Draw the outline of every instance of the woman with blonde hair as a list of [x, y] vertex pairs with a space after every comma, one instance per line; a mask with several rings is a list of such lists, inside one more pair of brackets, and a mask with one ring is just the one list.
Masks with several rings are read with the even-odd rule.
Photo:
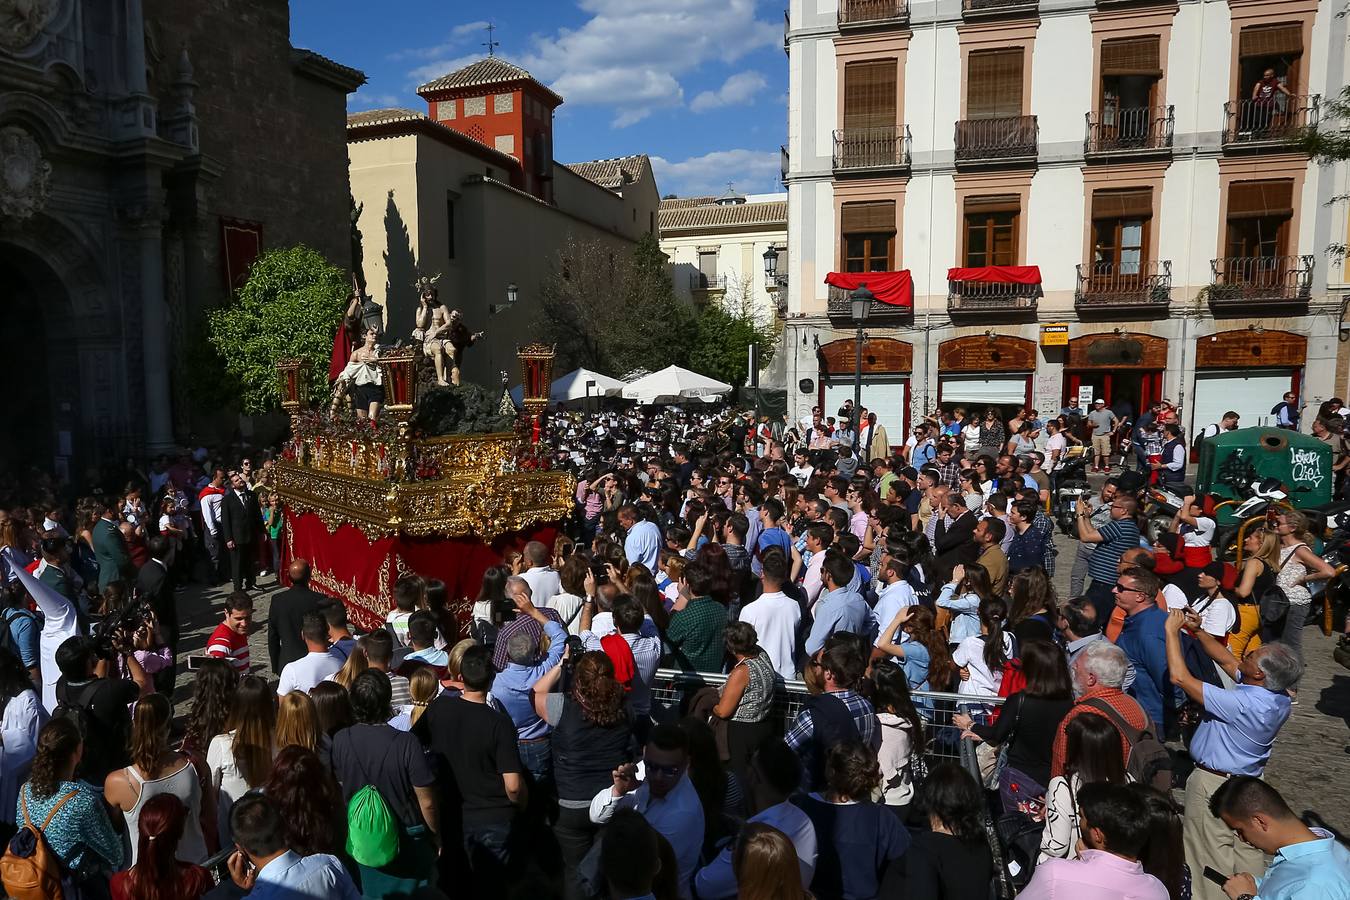
[[[1309, 532], [1307, 516], [1296, 510], [1281, 510], [1276, 517], [1275, 533], [1279, 539], [1278, 558], [1275, 564], [1275, 584], [1282, 588], [1288, 601], [1288, 610], [1282, 617], [1273, 620], [1263, 615], [1262, 639], [1265, 644], [1277, 639], [1288, 645], [1302, 663], [1302, 634], [1311, 602], [1311, 594], [1307, 585], [1316, 581], [1327, 581], [1335, 576], [1335, 569], [1311, 549], [1312, 536]], [[1287, 691], [1296, 704], [1297, 679]]]
[[278, 750], [291, 746], [299, 746], [309, 750], [317, 751], [320, 745], [321, 735], [317, 712], [312, 698], [306, 692], [295, 690], [281, 697], [278, 704], [274, 743]]
[[409, 677], [410, 692], [412, 699], [410, 718], [410, 725], [415, 726], [431, 702], [435, 700], [441, 687], [434, 668], [429, 666], [421, 666]]
[[1238, 631], [1229, 637], [1228, 648], [1239, 661], [1247, 654], [1259, 648], [1261, 644], [1261, 619], [1259, 607], [1260, 598], [1274, 583], [1279, 554], [1279, 539], [1274, 530], [1256, 527], [1247, 532], [1243, 540], [1244, 562], [1231, 594], [1238, 616]]
[[750, 822], [743, 826], [736, 841], [733, 859], [739, 900], [810, 900], [811, 895], [801, 883], [801, 870], [796, 850], [790, 839], [780, 830], [764, 823]]
[[370, 668], [367, 656], [362, 648], [358, 645], [353, 647], [346, 660], [339, 671], [330, 677], [334, 681], [350, 690], [352, 684], [358, 676]]
[[[202, 788], [191, 759], [170, 747], [169, 735], [172, 718], [172, 703], [162, 694], [150, 694], [138, 700], [133, 708], [130, 744], [131, 765], [110, 773], [105, 780], [104, 797], [109, 804], [123, 812], [129, 834], [139, 834], [139, 818], [147, 802], [153, 797], [166, 794], [177, 797], [188, 808], [183, 839], [178, 847], [177, 860], [200, 865], [208, 856], [200, 820]], [[136, 865], [140, 847], [138, 842], [132, 842], [130, 864]]]
[[213, 737], [207, 752], [207, 764], [212, 783], [218, 793], [218, 830], [221, 846], [230, 846], [229, 816], [233, 803], [249, 791], [263, 785], [269, 776], [275, 752], [276, 696], [265, 680], [259, 676], [247, 675], [240, 679], [226, 724], [226, 732]]
[[471, 638], [465, 638], [456, 643], [448, 652], [444, 678], [442, 685], [460, 692], [464, 689], [461, 674], [462, 661], [467, 650], [478, 644]]

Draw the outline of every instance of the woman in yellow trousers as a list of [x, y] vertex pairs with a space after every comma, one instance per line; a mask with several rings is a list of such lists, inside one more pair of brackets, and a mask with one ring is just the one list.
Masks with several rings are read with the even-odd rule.
[[1261, 645], [1260, 632], [1261, 626], [1259, 601], [1264, 592], [1275, 583], [1279, 537], [1261, 526], [1248, 532], [1244, 539], [1245, 560], [1233, 592], [1237, 601], [1238, 631], [1229, 637], [1228, 648], [1239, 661], [1247, 653], [1253, 651]]

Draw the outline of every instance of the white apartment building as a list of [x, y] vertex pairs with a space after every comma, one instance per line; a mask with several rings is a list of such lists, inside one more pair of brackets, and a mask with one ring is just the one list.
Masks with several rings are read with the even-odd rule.
[[849, 290], [864, 281], [873, 292], [863, 356], [864, 398], [899, 442], [913, 415], [941, 406], [1027, 405], [1052, 413], [1085, 389], [1134, 414], [1162, 396], [1182, 406], [1182, 424], [1201, 428], [1231, 407], [1246, 425], [1265, 424], [1282, 393], [1293, 388], [1310, 407], [1345, 391], [1347, 355], [1341, 340], [1347, 284], [1326, 247], [1346, 240], [1346, 211], [1329, 200], [1346, 191], [1344, 166], [1319, 167], [1291, 145], [1301, 128], [1317, 125], [1320, 103], [1345, 85], [1347, 23], [1331, 0], [822, 0], [791, 0], [785, 42], [790, 68], [789, 128], [784, 168], [789, 197], [785, 347], [790, 414], [795, 417], [853, 394], [855, 349]]

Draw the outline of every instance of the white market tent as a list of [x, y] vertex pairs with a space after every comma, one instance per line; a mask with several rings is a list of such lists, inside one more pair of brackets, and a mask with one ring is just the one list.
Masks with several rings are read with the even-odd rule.
[[733, 386], [673, 365], [659, 371], [639, 378], [626, 385], [623, 390], [623, 397], [645, 403], [655, 402], [658, 398], [696, 398], [713, 399], [731, 391]]
[[[555, 379], [550, 386], [550, 403], [560, 403], [586, 399], [588, 382], [595, 382], [590, 389], [590, 397], [619, 396], [628, 385], [618, 379], [603, 375], [585, 368], [579, 368]], [[523, 401], [523, 386], [519, 385], [511, 389], [512, 400], [519, 407]]]

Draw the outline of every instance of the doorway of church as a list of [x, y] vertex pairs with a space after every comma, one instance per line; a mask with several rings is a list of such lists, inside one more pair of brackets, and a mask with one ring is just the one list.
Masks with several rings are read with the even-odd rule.
[[5, 342], [6, 368], [10, 371], [9, 388], [5, 394], [6, 439], [0, 442], [0, 473], [8, 473], [15, 477], [17, 487], [25, 482], [25, 473], [30, 467], [60, 476], [69, 475], [69, 457], [58, 465], [59, 446], [56, 425], [57, 402], [53, 392], [53, 385], [69, 383], [79, 376], [73, 341], [66, 344], [71, 350], [70, 357], [59, 364], [49, 356], [48, 311], [68, 309], [64, 288], [50, 267], [24, 250], [0, 243], [0, 281], [7, 297], [5, 314], [8, 321], [15, 324], [22, 323], [22, 331]]

